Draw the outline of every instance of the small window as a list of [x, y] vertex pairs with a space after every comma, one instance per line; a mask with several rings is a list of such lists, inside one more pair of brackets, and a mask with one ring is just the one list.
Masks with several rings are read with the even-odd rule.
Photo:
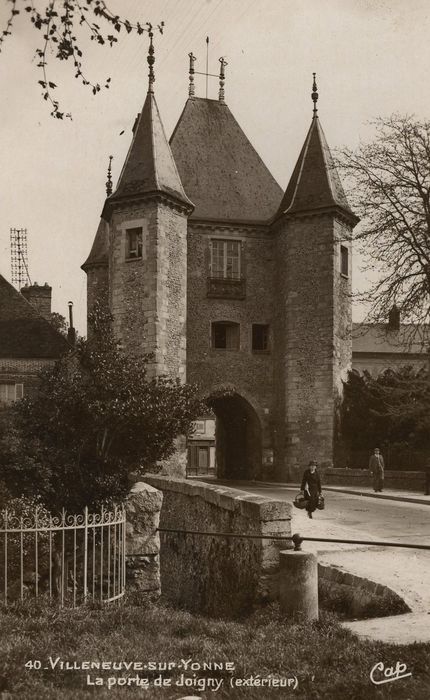
[[126, 229], [126, 243], [127, 247], [126, 254], [127, 259], [137, 259], [142, 257], [142, 228], [138, 228]]
[[228, 322], [214, 322], [212, 325], [212, 348], [217, 349], [239, 349], [240, 339], [240, 327], [238, 323]]
[[258, 352], [269, 352], [269, 325], [265, 324], [252, 324], [252, 350]]
[[211, 277], [221, 279], [228, 279], [237, 280], [241, 279], [241, 242], [233, 240], [211, 240]]
[[349, 272], [348, 267], [349, 269], [349, 252], [347, 247], [341, 245], [340, 248], [340, 255], [341, 261], [340, 259], [341, 269], [341, 274], [345, 276], [348, 276]]
[[205, 432], [205, 421], [195, 421], [194, 424], [194, 434], [204, 434]]
[[23, 397], [23, 384], [19, 384], [11, 383], [10, 384], [2, 383], [0, 386], [0, 404], [9, 404], [15, 402]]

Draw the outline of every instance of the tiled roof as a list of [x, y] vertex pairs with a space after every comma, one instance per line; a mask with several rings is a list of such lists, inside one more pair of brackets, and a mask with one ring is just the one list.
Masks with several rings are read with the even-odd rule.
[[35, 309], [27, 301], [4, 277], [0, 275], [0, 357], [17, 358], [50, 358], [55, 359], [59, 357], [70, 348], [66, 340], [48, 321], [41, 317]]
[[354, 219], [358, 221], [350, 208], [318, 117], [314, 117], [302, 149], [278, 211], [278, 215], [305, 212], [321, 209], [336, 207], [341, 209]]
[[143, 108], [137, 119], [132, 141], [115, 192], [108, 198], [107, 203], [124, 196], [136, 196], [156, 192], [162, 192], [190, 206], [191, 203], [184, 191], [162, 123], [154, 95], [148, 92]]
[[282, 190], [269, 171], [240, 127], [226, 104], [215, 100], [192, 97], [188, 99], [170, 140], [170, 144], [184, 189], [196, 208], [190, 218], [263, 223], [272, 218], [278, 209], [282, 196]]
[[99, 224], [96, 234], [90, 253], [85, 263], [81, 266], [83, 270], [85, 270], [94, 265], [108, 265], [108, 251], [109, 247], [108, 232], [108, 224], [101, 218]]
[[387, 324], [365, 324], [353, 323], [352, 346], [353, 354], [364, 353], [371, 353], [376, 355], [380, 353], [399, 354], [423, 354], [427, 352], [429, 330], [427, 326], [410, 324], [400, 324], [399, 330], [390, 330]]

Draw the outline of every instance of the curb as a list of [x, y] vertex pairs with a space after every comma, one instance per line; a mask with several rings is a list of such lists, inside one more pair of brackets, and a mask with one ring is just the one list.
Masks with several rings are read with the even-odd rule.
[[410, 496], [405, 496], [391, 495], [383, 493], [377, 493], [379, 494], [368, 492], [358, 491], [350, 489], [346, 489], [333, 486], [328, 486], [324, 485], [322, 490], [349, 494], [351, 495], [362, 496], [379, 499], [388, 500], [392, 500], [402, 502], [413, 503], [422, 505], [426, 505], [430, 506], [430, 499], [428, 500], [421, 499], [418, 497]]

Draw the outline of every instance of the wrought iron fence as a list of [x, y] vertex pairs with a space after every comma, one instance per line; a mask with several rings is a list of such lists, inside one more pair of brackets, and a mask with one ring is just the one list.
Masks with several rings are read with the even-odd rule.
[[49, 515], [43, 509], [35, 508], [32, 512], [21, 515], [7, 509], [0, 511], [0, 601], [5, 604], [31, 596], [46, 596], [50, 599], [56, 598], [60, 606], [76, 606], [90, 599], [106, 603], [118, 600], [124, 596], [126, 579], [126, 518], [124, 506], [118, 506], [111, 510], [103, 509], [98, 513], [89, 513], [87, 507], [82, 514], [69, 515], [64, 511], [58, 516]]

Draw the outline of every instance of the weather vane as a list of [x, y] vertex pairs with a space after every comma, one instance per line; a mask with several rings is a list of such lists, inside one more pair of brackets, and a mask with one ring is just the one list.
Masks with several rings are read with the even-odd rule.
[[209, 73], [209, 37], [206, 37], [206, 72], [195, 71], [194, 64], [196, 60], [196, 57], [191, 51], [188, 55], [190, 60], [189, 65], [189, 96], [193, 97], [195, 94], [194, 74], [206, 76], [206, 100], [208, 97], [208, 81], [209, 77], [213, 77], [219, 79], [219, 101], [223, 103], [225, 95], [224, 91], [225, 79], [225, 68], [228, 64], [224, 57], [219, 58], [220, 66], [220, 70], [219, 74], [213, 74]]

